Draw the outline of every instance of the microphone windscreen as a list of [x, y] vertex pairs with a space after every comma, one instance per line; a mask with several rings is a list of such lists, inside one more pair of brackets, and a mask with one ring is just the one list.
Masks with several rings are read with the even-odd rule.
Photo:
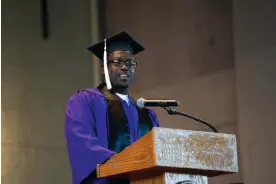
[[136, 103], [136, 105], [140, 108], [144, 108], [144, 103], [145, 99], [141, 98], [139, 98]]

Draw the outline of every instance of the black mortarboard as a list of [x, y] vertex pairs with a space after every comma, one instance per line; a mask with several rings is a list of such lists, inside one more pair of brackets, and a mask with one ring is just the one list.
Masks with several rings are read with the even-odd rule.
[[104, 55], [105, 40], [106, 40], [106, 48], [107, 53], [114, 52], [112, 51], [119, 50], [125, 50], [130, 52], [134, 55], [144, 50], [144, 47], [141, 45], [131, 36], [125, 31], [122, 31], [118, 33], [104, 40], [89, 47], [88, 46], [88, 50], [92, 52], [94, 54], [101, 60], [103, 59]]

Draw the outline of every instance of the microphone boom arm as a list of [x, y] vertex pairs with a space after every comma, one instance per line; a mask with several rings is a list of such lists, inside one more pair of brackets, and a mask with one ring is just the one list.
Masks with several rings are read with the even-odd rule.
[[168, 112], [169, 115], [180, 115], [186, 117], [187, 117], [194, 120], [202, 123], [206, 125], [210, 128], [215, 132], [218, 133], [217, 129], [213, 126], [205, 121], [198, 118], [194, 116], [181, 112], [179, 112], [174, 109], [170, 107], [171, 108], [161, 107], [164, 109]]

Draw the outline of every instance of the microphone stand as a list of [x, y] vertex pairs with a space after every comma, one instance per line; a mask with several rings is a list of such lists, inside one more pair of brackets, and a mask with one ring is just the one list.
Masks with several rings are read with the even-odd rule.
[[218, 133], [217, 129], [213, 126], [205, 121], [191, 115], [181, 112], [177, 111], [174, 109], [170, 107], [169, 108], [163, 107], [161, 108], [165, 109], [168, 113], [170, 115], [180, 115], [186, 117], [187, 117], [196, 121], [197, 121], [206, 125], [214, 131], [214, 132]]

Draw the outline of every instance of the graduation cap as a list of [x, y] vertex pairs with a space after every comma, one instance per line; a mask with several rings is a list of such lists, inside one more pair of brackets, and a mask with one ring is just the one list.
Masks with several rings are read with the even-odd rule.
[[121, 50], [128, 51], [134, 55], [144, 50], [145, 50], [143, 46], [138, 43], [132, 36], [125, 31], [120, 32], [93, 45], [88, 47], [88, 50], [92, 52], [95, 55], [101, 60], [103, 60], [104, 64], [105, 82], [106, 80], [107, 88], [110, 90], [112, 88], [111, 84], [107, 67], [107, 54], [117, 50]]

